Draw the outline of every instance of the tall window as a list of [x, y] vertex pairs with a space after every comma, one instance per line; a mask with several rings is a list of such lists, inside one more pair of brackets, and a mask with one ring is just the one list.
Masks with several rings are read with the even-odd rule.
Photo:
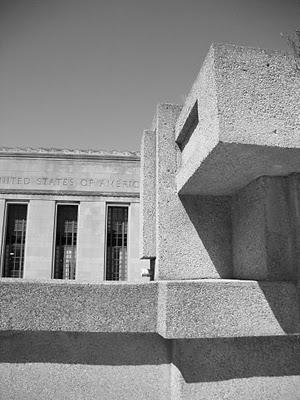
[[54, 269], [54, 273], [53, 275], [54, 279], [75, 279], [76, 265], [76, 254], [77, 232], [77, 224], [78, 206], [73, 204], [57, 204], [56, 223], [55, 253]]
[[107, 221], [107, 236], [106, 241], [107, 245], [106, 254], [106, 280], [127, 280], [127, 241], [128, 219], [128, 207], [122, 206], [108, 206]]
[[15, 203], [8, 203], [6, 207], [6, 217], [5, 240], [3, 252], [4, 258], [3, 262], [2, 277], [23, 278], [24, 257], [25, 246], [27, 211], [27, 204]]

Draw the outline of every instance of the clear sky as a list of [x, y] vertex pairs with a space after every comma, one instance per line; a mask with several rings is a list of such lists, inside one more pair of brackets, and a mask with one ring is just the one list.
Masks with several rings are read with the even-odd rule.
[[258, 47], [287, 50], [286, 42], [280, 37], [280, 32], [292, 33], [300, 24], [300, 0], [102, 0], [0, 0], [0, 146], [60, 147], [90, 149], [139, 150], [142, 131], [150, 127], [157, 102], [168, 102], [181, 104], [197, 74], [211, 42], [226, 42]]

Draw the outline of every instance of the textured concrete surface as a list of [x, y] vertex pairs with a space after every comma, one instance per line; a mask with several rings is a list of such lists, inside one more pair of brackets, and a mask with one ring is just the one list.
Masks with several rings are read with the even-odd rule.
[[157, 316], [157, 284], [153, 282], [148, 284], [138, 283], [134, 284], [124, 283], [80, 284], [73, 282], [33, 282], [7, 278], [0, 280], [0, 330], [60, 331], [97, 332], [155, 332]]
[[141, 214], [140, 227], [140, 258], [156, 258], [156, 133], [152, 131], [144, 131], [142, 136], [141, 153], [141, 178], [140, 189], [141, 187], [140, 196]]
[[259, 399], [282, 400], [298, 400], [300, 391], [300, 336], [291, 336], [289, 337], [252, 337], [229, 339], [208, 339], [174, 340], [173, 345], [173, 363], [181, 375], [176, 399], [189, 400], [221, 400], [228, 399], [255, 400]]
[[[232, 232], [231, 209], [231, 198], [226, 196], [188, 196], [180, 196], [183, 205], [204, 247], [203, 254], [199, 260], [205, 260], [205, 255], [207, 253], [209, 257], [209, 263], [213, 263], [215, 269], [220, 277], [225, 278], [233, 278], [232, 263]], [[201, 265], [201, 269], [204, 279], [206, 272], [209, 276], [205, 262]], [[195, 249], [190, 251], [195, 251]]]
[[[230, 194], [262, 175], [284, 175], [294, 172], [300, 172], [300, 83], [294, 57], [284, 55], [278, 52], [228, 45], [213, 45], [183, 108], [176, 125], [176, 135], [179, 145], [183, 142], [182, 129], [191, 109], [197, 100], [199, 121], [182, 153], [183, 164], [177, 176], [177, 189], [182, 194]], [[208, 101], [209, 112], [205, 108]]]
[[[240, 279], [271, 280], [297, 280], [296, 270], [297, 266], [296, 235], [294, 223], [297, 219], [297, 210], [290, 207], [295, 194], [289, 177], [261, 177], [240, 191], [234, 196], [232, 205], [233, 233], [233, 253], [234, 277]], [[299, 174], [292, 178], [300, 181]], [[298, 198], [298, 208], [300, 203]]]
[[149, 277], [142, 277], [143, 270], [148, 270], [150, 266], [149, 260], [141, 260], [139, 256], [139, 248], [140, 226], [140, 203], [131, 203], [129, 209], [128, 239], [128, 282], [145, 282], [149, 281]]
[[300, 214], [299, 210], [300, 200], [300, 181], [299, 176], [300, 175], [297, 174], [289, 176], [290, 200], [290, 211], [293, 216], [292, 225], [292, 229], [294, 233], [294, 238], [295, 240], [293, 244], [295, 257], [294, 258], [294, 267], [296, 278], [298, 282], [299, 294], [300, 299], [300, 270], [299, 266], [300, 254]]
[[17, 333], [3, 332], [0, 335], [0, 398], [4, 400], [91, 400], [100, 399], [117, 400], [121, 399], [128, 400], [137, 399], [162, 400], [169, 399], [169, 381], [170, 345], [158, 335], [152, 334], [103, 334], [60, 332], [21, 332]]
[[103, 332], [125, 332], [150, 333], [156, 332], [166, 338], [196, 338], [280, 335], [299, 332], [299, 307], [296, 296], [296, 284], [285, 282], [266, 282], [227, 280], [208, 280], [166, 281], [146, 283], [122, 283], [80, 284], [73, 282], [37, 282], [5, 278], [0, 281], [0, 331], [44, 331]]
[[158, 332], [165, 338], [199, 338], [255, 336], [264, 336], [283, 335], [287, 333], [299, 333], [299, 307], [297, 296], [296, 284], [285, 282], [264, 282], [229, 280], [196, 280], [192, 281], [181, 281], [159, 282]]
[[[157, 176], [156, 185], [156, 216], [157, 220], [156, 241], [156, 267], [155, 278], [160, 280], [177, 279], [218, 278], [231, 278], [231, 263], [229, 259], [230, 248], [224, 250], [224, 245], [228, 244], [230, 238], [225, 236], [228, 232], [228, 217], [226, 213], [228, 206], [225, 201], [222, 206], [220, 200], [208, 199], [204, 199], [198, 208], [194, 200], [189, 198], [184, 202], [178, 197], [175, 180], [176, 173], [179, 160], [179, 150], [174, 140], [174, 128], [180, 107], [162, 103], [157, 109], [156, 132], [156, 172]], [[220, 233], [216, 236], [211, 233], [220, 228]], [[217, 244], [221, 246], [221, 250], [216, 250]], [[225, 260], [220, 262], [221, 253]], [[214, 263], [214, 257], [218, 257], [218, 261]], [[193, 202], [191, 207], [186, 203]], [[216, 212], [212, 213], [213, 208]]]
[[[214, 47], [212, 45], [205, 59], [197, 78], [194, 83], [178, 117], [175, 127], [175, 138], [177, 142], [182, 150], [182, 165], [185, 166], [190, 157], [194, 154], [196, 148], [200, 160], [205, 159], [213, 147], [218, 144], [219, 135], [218, 104], [216, 82], [214, 73], [215, 53]], [[198, 112], [198, 123], [187, 141], [185, 137], [190, 133], [183, 129], [186, 121], [192, 111], [194, 106], [197, 106]]]
[[155, 282], [146, 284], [111, 283], [94, 285], [90, 284], [35, 282], [21, 280], [1, 279], [0, 284], [0, 397], [11, 400], [70, 399], [91, 400], [96, 398], [117, 399], [214, 399], [221, 400], [225, 398], [254, 399], [261, 398], [298, 400], [300, 377], [300, 336], [287, 334], [297, 330], [296, 285], [285, 282], [269, 282], [210, 280]]

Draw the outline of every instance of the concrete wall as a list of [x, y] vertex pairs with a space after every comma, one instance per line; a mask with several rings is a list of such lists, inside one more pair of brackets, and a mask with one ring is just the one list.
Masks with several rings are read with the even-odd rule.
[[60, 332], [5, 332], [0, 335], [0, 397], [4, 399], [17, 400], [65, 400], [126, 399], [130, 400], [135, 399], [164, 400], [169, 399], [169, 373], [170, 353], [168, 346], [162, 338], [154, 334], [107, 334]]
[[[73, 282], [33, 282], [11, 279], [0, 280], [1, 311], [0, 316], [0, 394], [3, 399], [64, 400], [79, 399], [86, 400], [98, 398], [131, 400], [136, 399], [188, 400], [193, 399], [218, 400], [231, 399], [254, 400], [262, 398], [298, 400], [300, 388], [300, 333], [288, 336], [283, 330], [284, 322], [292, 323], [292, 308], [288, 301], [296, 301], [295, 287], [290, 289], [291, 283], [266, 283], [263, 291], [257, 282], [216, 280], [139, 283], [134, 284], [124, 283], [83, 284]], [[263, 297], [268, 290], [273, 292], [275, 302], [271, 306], [269, 297]], [[166, 331], [157, 334], [163, 325], [167, 327]]]
[[278, 400], [298, 400], [300, 391], [300, 354], [299, 337], [261, 337], [253, 338], [232, 338], [198, 340], [175, 340], [173, 346], [173, 362], [175, 367], [180, 375], [175, 399], [188, 400], [222, 400], [226, 399], [247, 400], [267, 399]]
[[300, 348], [296, 337], [284, 338], [251, 338], [208, 340], [178, 340], [171, 342], [153, 334], [84, 334], [61, 332], [52, 333], [46, 332], [8, 332], [0, 334], [0, 393], [3, 398], [13, 400], [25, 399], [30, 400], [70, 400], [76, 399], [93, 400], [97, 398], [130, 400], [134, 399], [165, 400], [222, 400], [226, 399], [255, 400], [263, 398], [293, 400], [298, 400], [300, 388]]
[[[245, 188], [241, 190], [234, 196], [232, 206], [233, 228], [233, 253], [234, 277], [241, 279], [273, 280], [297, 280], [297, 275], [297, 240], [297, 234], [295, 226], [299, 218], [297, 210], [300, 204], [300, 200], [292, 186], [290, 177], [261, 177], [250, 184]], [[299, 174], [292, 177], [294, 181], [299, 180]]]
[[[171, 279], [232, 278], [231, 222], [230, 198], [225, 196], [216, 198], [207, 196], [194, 198], [190, 196], [177, 196], [176, 176], [181, 160], [179, 148], [174, 141], [175, 139], [174, 132], [176, 120], [182, 107], [168, 104], [160, 104], [157, 109], [155, 134], [156, 140], [148, 133], [144, 138], [153, 141], [147, 144], [151, 147], [156, 141], [156, 150], [153, 156], [156, 161], [156, 168], [151, 167], [146, 157], [142, 158], [144, 175], [142, 179], [149, 184], [147, 190], [156, 191], [156, 195], [151, 197], [151, 201], [146, 203], [142, 210], [143, 214], [143, 231], [149, 242], [153, 236], [153, 221], [155, 221], [156, 239], [156, 255], [155, 278], [166, 280]], [[156, 204], [154, 208], [153, 198], [156, 198]], [[156, 179], [155, 185], [153, 181], [154, 175]]]

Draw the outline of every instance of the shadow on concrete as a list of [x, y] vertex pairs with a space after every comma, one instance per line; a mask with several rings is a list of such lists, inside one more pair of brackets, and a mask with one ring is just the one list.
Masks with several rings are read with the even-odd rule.
[[[232, 229], [231, 212], [231, 196], [209, 196], [181, 195], [180, 198], [185, 209], [201, 240], [216, 270], [219, 274], [221, 278], [233, 279]], [[272, 311], [280, 326], [285, 333], [294, 333], [300, 331], [300, 319], [296, 285], [293, 281], [288, 282], [278, 281], [279, 282], [257, 281]]]
[[282, 336], [268, 337], [219, 338], [207, 339], [182, 339], [173, 341], [173, 362], [180, 371], [184, 379], [188, 383], [222, 381], [232, 379], [255, 377], [300, 375], [300, 335], [287, 337]]
[[257, 281], [258, 284], [264, 295], [267, 302], [280, 326], [285, 333], [295, 333], [300, 332], [298, 297], [297, 296], [297, 285], [293, 282], [285, 282], [281, 281], [277, 282]]
[[181, 195], [180, 199], [204, 246], [207, 251], [210, 258], [221, 278], [226, 278], [231, 279], [233, 276], [232, 251], [232, 234], [231, 211], [231, 197], [227, 196], [207, 196]]
[[300, 375], [300, 336], [247, 337], [239, 338], [185, 339], [166, 340], [157, 334], [90, 333], [68, 332], [33, 332], [7, 331], [0, 333], [0, 363], [46, 363], [69, 364], [98, 365], [160, 365], [173, 363], [179, 370], [187, 383], [222, 381], [232, 379], [266, 376], [285, 376]]
[[54, 332], [10, 331], [0, 332], [0, 363], [50, 363], [73, 364], [106, 365], [142, 365], [151, 364], [156, 365], [171, 363], [171, 342], [167, 341], [157, 334], [97, 333], [67, 332]]

